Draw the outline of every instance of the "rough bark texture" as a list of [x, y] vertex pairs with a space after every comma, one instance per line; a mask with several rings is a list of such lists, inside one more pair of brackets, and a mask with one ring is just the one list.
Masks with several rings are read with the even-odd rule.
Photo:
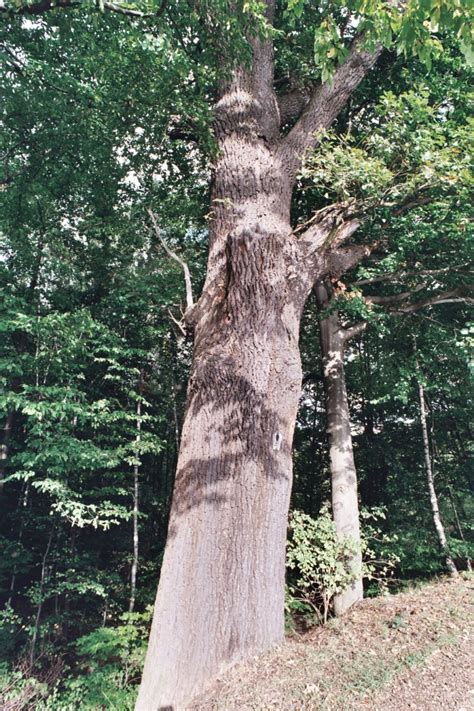
[[[345, 345], [348, 335], [340, 325], [338, 313], [335, 311], [320, 320], [320, 336], [322, 352], [323, 377], [325, 390], [327, 426], [329, 445], [333, 517], [339, 538], [350, 537], [360, 549], [359, 510], [357, 488], [357, 475], [354, 458], [343, 360]], [[334, 597], [334, 610], [336, 615], [342, 615], [355, 603], [363, 599], [362, 572], [362, 558], [360, 552], [347, 561], [348, 567], [356, 578], [352, 584], [342, 592]], [[324, 311], [329, 306], [329, 296], [327, 288], [323, 283], [319, 283], [315, 289], [319, 310]]]
[[[334, 227], [334, 220], [322, 221], [317, 240], [297, 238], [290, 227], [290, 207], [296, 167], [301, 159], [303, 128], [283, 139], [280, 135], [280, 113], [273, 85], [273, 49], [270, 41], [253, 40], [253, 70], [236, 69], [232, 79], [223, 87], [215, 111], [215, 132], [219, 148], [212, 194], [207, 277], [201, 298], [188, 312], [186, 320], [194, 326], [195, 343], [168, 536], [147, 657], [136, 710], [182, 709], [223, 667], [265, 649], [284, 636], [284, 587], [286, 527], [292, 476], [292, 441], [301, 384], [301, 371], [298, 342], [301, 313], [316, 276], [326, 269], [327, 258], [316, 249]], [[326, 109], [306, 113], [304, 130], [311, 131], [305, 146], [314, 142], [311, 126], [329, 125], [363, 75], [359, 70], [344, 73], [345, 82], [323, 89], [326, 100], [333, 93], [338, 95]]]
[[301, 383], [301, 370], [298, 346], [299, 321], [305, 298], [298, 281], [292, 280], [297, 246], [289, 225], [290, 190], [288, 180], [265, 137], [256, 137], [252, 124], [262, 126], [251, 114], [261, 110], [246, 87], [245, 77], [240, 77], [225, 93], [216, 110], [217, 130], [221, 151], [217, 166], [213, 197], [214, 218], [212, 227], [207, 281], [200, 302], [194, 307], [195, 347], [168, 538], [146, 666], [137, 708], [147, 710], [171, 706], [178, 708], [221, 667], [267, 647], [283, 636], [284, 549], [291, 482], [291, 448]]

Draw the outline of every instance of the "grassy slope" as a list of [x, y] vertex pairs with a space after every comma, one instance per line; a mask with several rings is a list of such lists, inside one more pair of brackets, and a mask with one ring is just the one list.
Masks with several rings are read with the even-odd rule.
[[468, 637], [474, 626], [473, 603], [474, 582], [470, 581], [455, 581], [445, 580], [395, 595], [364, 601], [342, 620], [333, 620], [324, 628], [318, 628], [302, 636], [292, 636], [282, 646], [243, 665], [231, 669], [192, 708], [196, 710], [262, 711], [267, 709], [290, 710], [331, 710], [362, 709], [396, 711], [407, 709], [442, 711], [474, 709], [474, 696], [468, 692], [474, 684], [472, 673], [474, 653]]

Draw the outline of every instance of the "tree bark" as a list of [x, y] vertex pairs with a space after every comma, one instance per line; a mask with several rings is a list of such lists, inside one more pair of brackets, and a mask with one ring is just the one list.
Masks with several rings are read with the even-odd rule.
[[[346, 562], [355, 579], [345, 590], [335, 596], [334, 603], [334, 611], [337, 616], [344, 614], [352, 605], [363, 599], [362, 564], [357, 483], [357, 475], [354, 457], [344, 367], [344, 349], [351, 330], [341, 328], [338, 312], [334, 311], [320, 320], [320, 336], [322, 355], [322, 364], [326, 403], [327, 430], [329, 443], [332, 501], [332, 510], [338, 538], [350, 537], [354, 541], [359, 551]], [[330, 299], [328, 288], [320, 281], [315, 289], [318, 308], [321, 312], [328, 308]]]
[[424, 388], [421, 382], [418, 382], [418, 387], [420, 411], [420, 419], [422, 430], [424, 455], [427, 481], [429, 495], [433, 521], [440, 547], [445, 557], [446, 565], [452, 577], [457, 577], [458, 572], [450, 553], [439, 509], [438, 499], [434, 484], [434, 480], [431, 462], [426, 412], [424, 392]]
[[[215, 133], [219, 149], [214, 169], [207, 274], [201, 298], [187, 313], [187, 322], [194, 326], [195, 342], [168, 534], [143, 677], [136, 706], [137, 711], [184, 708], [223, 667], [264, 650], [284, 637], [285, 542], [292, 477], [292, 442], [302, 377], [298, 344], [301, 311], [317, 276], [327, 269], [328, 235], [342, 237], [339, 210], [324, 210], [309, 233], [297, 238], [290, 227], [290, 208], [297, 163], [301, 161], [304, 148], [314, 144], [313, 131], [330, 124], [370, 66], [367, 58], [353, 70], [339, 72], [340, 81], [320, 92], [329, 103], [326, 111], [317, 111], [317, 100], [306, 109], [304, 123], [286, 137], [280, 137], [280, 114], [273, 86], [273, 48], [270, 40], [252, 39], [253, 67], [236, 69], [231, 80], [222, 85], [215, 111]], [[353, 63], [355, 49], [348, 60]]]
[[305, 295], [299, 280], [293, 285], [291, 280], [296, 244], [289, 223], [290, 190], [272, 149], [252, 135], [246, 140], [239, 125], [249, 113], [251, 99], [239, 84], [221, 100], [220, 130], [221, 148], [213, 194], [215, 215], [212, 227], [207, 281], [200, 301], [193, 310], [195, 345], [168, 536], [149, 647], [137, 709], [181, 708], [220, 668], [266, 648], [283, 637], [285, 553], [286, 528], [292, 477], [292, 441], [301, 384], [301, 370], [298, 345], [299, 323]]

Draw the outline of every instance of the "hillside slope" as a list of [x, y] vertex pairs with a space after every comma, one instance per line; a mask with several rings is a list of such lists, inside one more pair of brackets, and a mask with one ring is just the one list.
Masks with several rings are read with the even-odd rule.
[[474, 623], [474, 582], [443, 580], [404, 593], [364, 601], [343, 620], [333, 620], [324, 628], [318, 628], [302, 636], [293, 636], [277, 649], [230, 670], [192, 706], [193, 711], [304, 711], [368, 710], [375, 711], [474, 711], [474, 652], [472, 642]]

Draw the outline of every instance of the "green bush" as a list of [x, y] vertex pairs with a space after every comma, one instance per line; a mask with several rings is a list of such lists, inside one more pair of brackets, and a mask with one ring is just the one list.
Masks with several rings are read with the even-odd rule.
[[21, 617], [17, 614], [9, 604], [6, 605], [0, 612], [0, 660], [5, 660], [12, 656], [19, 642], [24, 639], [25, 635], [24, 628]]
[[290, 534], [287, 550], [287, 566], [290, 571], [294, 571], [287, 587], [287, 611], [291, 613], [308, 614], [315, 616], [320, 623], [326, 622], [335, 595], [345, 589], [354, 579], [354, 575], [348, 569], [346, 561], [358, 551], [354, 541], [348, 538], [341, 539], [337, 537], [335, 525], [329, 510], [329, 506], [325, 505], [316, 519], [300, 511], [293, 511], [290, 520]]
[[9, 670], [6, 665], [0, 667], [0, 701], [4, 704], [15, 704], [14, 708], [33, 708], [37, 711], [80, 711], [110, 709], [117, 711], [129, 711], [133, 708], [146, 650], [152, 608], [143, 613], [127, 613], [120, 616], [121, 624], [115, 627], [101, 627], [78, 639], [75, 644], [75, 655], [78, 661], [73, 668], [61, 668], [61, 674], [45, 680], [33, 677], [26, 666], [22, 669]]
[[39, 700], [47, 697], [48, 693], [48, 687], [47, 683], [31, 675], [31, 668], [27, 661], [25, 660], [19, 662], [13, 670], [9, 668], [7, 663], [0, 663], [0, 709], [12, 709], [12, 711], [19, 711], [22, 709], [34, 709], [38, 708], [37, 704]]
[[[329, 505], [325, 504], [316, 519], [298, 510], [292, 512], [289, 525], [290, 533], [287, 549], [287, 567], [289, 571], [286, 599], [286, 610], [289, 615], [298, 614], [325, 624], [331, 611], [335, 595], [343, 591], [356, 579], [356, 575], [349, 569], [348, 562], [358, 551], [358, 545], [351, 537], [338, 538]], [[379, 507], [371, 511], [362, 511], [361, 551], [363, 559], [362, 576], [373, 583], [371, 593], [385, 587], [387, 578], [392, 572], [398, 557], [388, 552], [387, 547], [393, 540], [381, 532], [379, 522], [385, 515], [382, 509]]]

